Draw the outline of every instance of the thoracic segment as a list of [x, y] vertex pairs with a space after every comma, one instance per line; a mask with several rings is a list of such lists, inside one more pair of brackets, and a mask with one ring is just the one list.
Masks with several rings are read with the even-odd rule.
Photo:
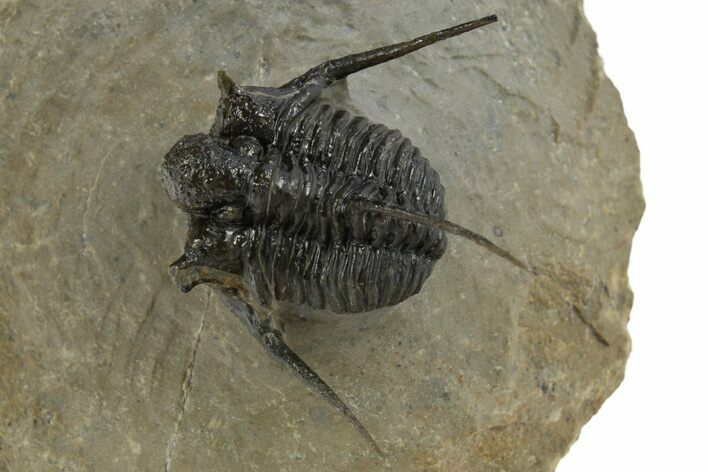
[[393, 305], [419, 292], [425, 279], [429, 276], [435, 261], [427, 257], [388, 248], [373, 249], [364, 245], [353, 243], [338, 245], [307, 239], [301, 235], [288, 237], [281, 231], [276, 232], [253, 229], [250, 233], [250, 243], [244, 255], [255, 297], [265, 304], [269, 304], [271, 296], [280, 301], [286, 301], [295, 306], [308, 305], [315, 309], [328, 309], [336, 313], [355, 313]]
[[243, 253], [244, 267], [248, 272], [254, 295], [265, 306], [273, 299], [340, 313], [359, 312], [396, 304], [420, 291], [435, 262], [446, 250], [446, 238], [443, 232], [431, 227], [359, 210], [351, 203], [355, 198], [384, 202], [407, 211], [427, 214], [440, 218], [444, 218], [444, 192], [437, 173], [415, 147], [400, 132], [324, 104], [312, 103], [282, 127], [274, 145], [280, 160], [274, 162], [266, 215], [243, 233], [249, 242]]
[[385, 201], [396, 193], [388, 187], [380, 185], [375, 178], [342, 173], [337, 171], [327, 171], [306, 162], [300, 164], [280, 163], [274, 171], [265, 223], [270, 228], [281, 230], [288, 236], [296, 235], [325, 244], [341, 245], [350, 243], [367, 245], [375, 249], [384, 247], [405, 252], [410, 252], [433, 259], [438, 259], [445, 250], [445, 235], [438, 230], [427, 226], [359, 210], [352, 202], [360, 198], [378, 202]]
[[[276, 145], [284, 164], [279, 166], [279, 175], [275, 180], [274, 197], [291, 226], [300, 226], [309, 237], [316, 237], [312, 230], [320, 229], [319, 240], [355, 241], [379, 247], [385, 246], [426, 255], [437, 260], [444, 252], [446, 244], [445, 235], [438, 229], [368, 213], [344, 212], [348, 203], [355, 198], [386, 203], [410, 212], [427, 214], [440, 219], [444, 219], [444, 191], [437, 173], [415, 147], [399, 132], [341, 110], [333, 110], [329, 105], [314, 103], [293, 118], [277, 137]], [[321, 233], [330, 230], [329, 234]]]
[[415, 146], [397, 130], [392, 130], [381, 124], [373, 123], [365, 117], [355, 116], [344, 110], [336, 110], [327, 104], [313, 102], [292, 119], [279, 133], [276, 144], [283, 154], [294, 162], [308, 162], [321, 168], [346, 174], [373, 178], [396, 193], [395, 197], [416, 211], [444, 218], [444, 190], [440, 183], [438, 174]]

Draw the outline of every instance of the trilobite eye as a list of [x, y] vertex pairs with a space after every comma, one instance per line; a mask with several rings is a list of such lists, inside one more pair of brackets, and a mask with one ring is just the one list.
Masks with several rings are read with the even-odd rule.
[[243, 208], [237, 206], [231, 205], [227, 205], [223, 207], [216, 211], [215, 216], [220, 222], [227, 223], [237, 223], [241, 222], [243, 215]]
[[264, 151], [263, 147], [257, 139], [251, 136], [242, 135], [231, 139], [229, 143], [232, 148], [238, 151], [242, 154], [260, 162], [263, 159]]

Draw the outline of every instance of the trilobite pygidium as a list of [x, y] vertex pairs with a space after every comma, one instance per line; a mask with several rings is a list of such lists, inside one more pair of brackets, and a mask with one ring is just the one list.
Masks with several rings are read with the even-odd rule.
[[323, 103], [319, 98], [326, 87], [350, 74], [405, 55], [423, 47], [497, 21], [494, 15], [404, 42], [325, 62], [280, 87], [237, 87], [223, 70], [217, 75], [221, 96], [214, 123], [209, 133], [186, 136], [179, 140], [165, 156], [162, 168], [163, 185], [170, 198], [190, 216], [185, 253], [170, 268], [184, 292], [203, 282], [214, 284], [224, 300], [269, 353], [330, 402], [380, 451], [370, 435], [336, 393], [286, 345], [272, 313], [276, 303], [339, 313], [356, 313], [396, 304], [418, 292], [447, 245], [445, 231], [468, 238], [525, 270], [529, 270], [523, 263], [478, 234], [445, 220], [444, 191], [437, 172], [402, 133]]

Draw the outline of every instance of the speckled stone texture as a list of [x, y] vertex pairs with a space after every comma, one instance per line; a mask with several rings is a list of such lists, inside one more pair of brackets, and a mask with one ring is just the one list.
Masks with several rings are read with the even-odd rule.
[[[431, 1], [411, 8], [412, 2], [310, 1], [3, 1], [0, 12], [0, 471], [236, 470], [327, 471], [371, 470], [510, 471], [552, 470], [587, 421], [620, 383], [630, 346], [626, 326], [633, 297], [625, 277], [631, 241], [643, 211], [637, 146], [624, 118], [619, 95], [604, 73], [580, 1]], [[451, 237], [449, 249], [420, 294], [384, 313], [354, 316], [342, 321], [290, 321], [286, 326], [287, 341], [345, 399], [386, 452], [386, 462], [377, 456], [344, 418], [269, 357], [206, 285], [182, 295], [167, 275], [167, 265], [181, 254], [187, 220], [163, 194], [157, 171], [163, 155], [180, 135], [209, 130], [217, 102], [216, 70], [224, 66], [239, 84], [277, 85], [326, 59], [413, 37], [490, 13], [500, 15], [501, 22], [358, 74], [331, 92], [330, 99], [409, 135], [438, 170], [447, 189], [448, 218], [478, 231], [544, 272], [534, 278], [462, 238]]]

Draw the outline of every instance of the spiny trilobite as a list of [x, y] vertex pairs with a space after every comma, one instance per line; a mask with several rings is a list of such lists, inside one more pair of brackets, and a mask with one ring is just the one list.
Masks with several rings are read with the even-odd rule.
[[190, 218], [184, 254], [170, 268], [184, 292], [205, 281], [215, 286], [226, 303], [270, 353], [337, 408], [381, 453], [370, 434], [331, 388], [287, 346], [273, 316], [273, 308], [279, 301], [295, 308], [354, 313], [394, 305], [419, 292], [434, 265], [446, 250], [446, 232], [466, 237], [528, 271], [524, 264], [480, 235], [445, 220], [444, 189], [437, 172], [402, 133], [321, 102], [323, 89], [355, 72], [400, 57], [431, 44], [495, 22], [497, 16], [490, 16], [407, 41], [325, 62], [279, 87], [237, 87], [222, 69], [217, 76], [221, 94], [214, 124], [209, 133], [182, 137], [163, 158], [162, 181], [167, 194]]

